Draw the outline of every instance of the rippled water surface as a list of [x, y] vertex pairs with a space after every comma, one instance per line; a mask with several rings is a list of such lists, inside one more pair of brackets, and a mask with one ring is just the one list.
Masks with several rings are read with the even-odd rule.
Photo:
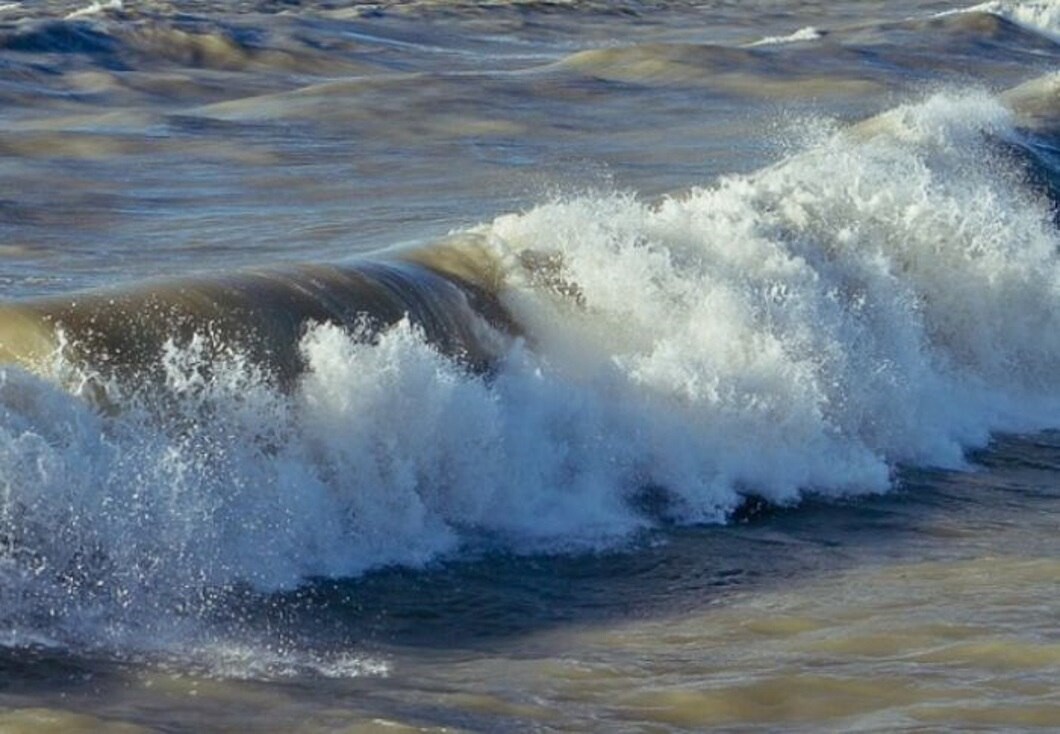
[[383, 731], [1016, 730], [1060, 727], [1060, 534], [1060, 2], [918, 2], [236, 1], [0, 2], [0, 731]]
[[[618, 186], [650, 196], [708, 182], [719, 173], [751, 170], [782, 155], [804, 116], [862, 117], [950, 83], [1000, 88], [1056, 66], [1052, 38], [982, 13], [933, 18], [949, 4], [647, 3], [105, 3], [8, 3], [3, 9], [3, 209], [10, 294], [29, 295], [155, 275], [290, 259], [328, 258], [429, 237], [541, 202], [557, 191]], [[823, 39], [753, 46], [756, 42], [819, 26]]]

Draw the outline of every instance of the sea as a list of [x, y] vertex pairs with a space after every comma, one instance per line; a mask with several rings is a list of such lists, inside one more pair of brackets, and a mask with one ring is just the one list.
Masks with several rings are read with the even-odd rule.
[[1022, 731], [1060, 729], [1060, 0], [923, 1], [807, 0], [0, 0], [0, 732], [347, 732]]

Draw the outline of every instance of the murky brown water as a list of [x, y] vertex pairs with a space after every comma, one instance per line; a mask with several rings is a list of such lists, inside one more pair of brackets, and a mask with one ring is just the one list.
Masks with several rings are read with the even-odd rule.
[[[1052, 1], [992, 2], [973, 10], [953, 2], [121, 2], [0, 2], [0, 283], [5, 301], [30, 300], [41, 319], [47, 350], [78, 338], [55, 371], [13, 338], [16, 309], [2, 308], [0, 377], [0, 731], [377, 731], [1016, 730], [1060, 727], [1060, 533], [1058, 192], [1060, 188], [1060, 5]], [[368, 271], [381, 296], [361, 309], [320, 279], [335, 266]], [[394, 328], [364, 343], [291, 317], [295, 298], [311, 313]], [[165, 318], [140, 306], [154, 299], [181, 305], [212, 342], [173, 344]], [[150, 371], [167, 398], [134, 384], [104, 384], [108, 367], [157, 358]], [[397, 251], [446, 282], [420, 293], [387, 273]], [[266, 268], [278, 285], [219, 296], [206, 283], [254, 283], [253, 276], [208, 280], [246, 267]], [[285, 342], [259, 346], [214, 312], [232, 306]], [[496, 334], [448, 304], [473, 292], [489, 303]], [[437, 243], [445, 237], [489, 278], [440, 262]], [[472, 343], [485, 355], [469, 370], [444, 358]], [[291, 365], [280, 390], [263, 369], [271, 360]], [[133, 321], [151, 328], [150, 356], [131, 334]], [[373, 303], [408, 311], [412, 327]], [[85, 301], [77, 290], [118, 287]]]

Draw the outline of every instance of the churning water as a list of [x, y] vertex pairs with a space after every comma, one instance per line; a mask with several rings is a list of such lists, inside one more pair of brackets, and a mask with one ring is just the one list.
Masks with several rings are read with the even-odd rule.
[[983, 3], [619, 2], [242, 2], [0, 3], [0, 562], [0, 729], [7, 731], [484, 731], [1008, 728], [1060, 726], [1060, 540], [1060, 3], [1043, 0]]

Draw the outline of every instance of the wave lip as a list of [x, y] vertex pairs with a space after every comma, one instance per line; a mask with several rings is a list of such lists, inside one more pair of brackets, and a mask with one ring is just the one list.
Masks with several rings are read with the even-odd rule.
[[281, 384], [290, 384], [303, 369], [298, 343], [310, 324], [334, 323], [359, 332], [383, 329], [407, 317], [438, 349], [482, 370], [496, 357], [498, 334], [515, 329], [497, 298], [490, 264], [472, 249], [452, 246], [439, 246], [436, 252], [387, 261], [366, 261], [350, 266], [305, 265], [147, 284], [132, 288], [52, 298], [5, 306], [0, 312], [0, 358], [43, 372], [56, 357], [82, 364], [106, 378], [121, 377], [148, 380], [156, 370], [167, 343], [187, 344], [195, 337], [206, 338], [208, 354], [239, 353], [261, 367]]

